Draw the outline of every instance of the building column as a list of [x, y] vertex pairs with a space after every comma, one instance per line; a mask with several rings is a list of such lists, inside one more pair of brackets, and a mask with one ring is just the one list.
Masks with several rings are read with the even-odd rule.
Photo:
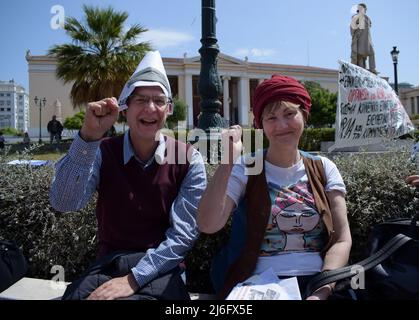
[[179, 75], [178, 77], [177, 75], [178, 89], [178, 99], [184, 102], [185, 102], [185, 80], [183, 75]]
[[224, 76], [223, 79], [223, 111], [224, 119], [228, 121], [230, 121], [230, 105], [229, 100], [230, 102], [229, 91], [229, 80], [231, 80], [231, 78], [227, 76]]
[[187, 124], [188, 128], [193, 128], [194, 124], [193, 119], [193, 90], [192, 75], [190, 74], [185, 74], [185, 101], [187, 105], [187, 120], [188, 118]]
[[242, 126], [249, 126], [249, 119], [248, 115], [250, 108], [249, 79], [249, 78], [244, 77], [240, 77], [239, 81], [238, 90], [238, 116], [239, 124]]
[[62, 114], [62, 105], [59, 99], [57, 98], [54, 104], [55, 106], [55, 112], [56, 118], [59, 122], [63, 123]]

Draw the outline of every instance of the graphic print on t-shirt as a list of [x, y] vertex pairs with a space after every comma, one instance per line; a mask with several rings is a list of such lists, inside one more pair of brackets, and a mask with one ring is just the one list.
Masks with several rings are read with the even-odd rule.
[[266, 256], [276, 255], [281, 253], [306, 251], [313, 252], [320, 252], [325, 244], [325, 240], [326, 230], [316, 208], [313, 195], [307, 182], [300, 182], [287, 188], [280, 187], [272, 183], [268, 183], [271, 202], [271, 213], [264, 240], [261, 250], [261, 255]]

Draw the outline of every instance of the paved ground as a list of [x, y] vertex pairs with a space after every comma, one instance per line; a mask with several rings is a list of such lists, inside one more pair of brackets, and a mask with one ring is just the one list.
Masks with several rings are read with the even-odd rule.
[[[59, 300], [62, 296], [66, 288], [69, 283], [64, 283], [60, 284], [54, 281], [50, 280], [45, 280], [25, 277], [4, 291], [0, 293], [0, 300]], [[210, 294], [190, 293], [191, 300], [215, 300], [215, 296]]]

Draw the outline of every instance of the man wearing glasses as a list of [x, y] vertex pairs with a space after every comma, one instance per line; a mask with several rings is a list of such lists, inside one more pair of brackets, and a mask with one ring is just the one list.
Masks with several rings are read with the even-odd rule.
[[[147, 53], [125, 86], [118, 101], [114, 98], [108, 98], [88, 104], [84, 124], [66, 156], [57, 163], [55, 176], [50, 193], [51, 204], [56, 209], [63, 212], [79, 210], [87, 204], [94, 192], [98, 191], [96, 211], [98, 222], [98, 264], [88, 270], [86, 275], [69, 287], [63, 297], [70, 299], [142, 299], [151, 298], [174, 299], [189, 299], [188, 294], [180, 277], [178, 266], [198, 236], [195, 218], [199, 201], [206, 186], [206, 172], [201, 155], [193, 148], [160, 133], [172, 109], [170, 85], [159, 52]], [[124, 114], [130, 129], [122, 136], [101, 140], [102, 136], [116, 121], [121, 110]], [[109, 266], [124, 265], [126, 269], [109, 271]], [[98, 278], [96, 271], [105, 269]], [[96, 281], [100, 286], [92, 285]]]

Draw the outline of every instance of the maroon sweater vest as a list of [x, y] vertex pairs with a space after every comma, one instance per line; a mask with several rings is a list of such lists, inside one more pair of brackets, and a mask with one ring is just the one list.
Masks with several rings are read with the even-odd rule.
[[[123, 136], [103, 140], [100, 146], [102, 157], [96, 214], [98, 223], [99, 257], [114, 251], [124, 250], [142, 252], [150, 248], [156, 248], [165, 238], [165, 233], [170, 225], [170, 213], [171, 207], [180, 190], [182, 182], [188, 172], [189, 162], [185, 164], [159, 164], [154, 161], [147, 169], [143, 170], [139, 163], [132, 157], [125, 166], [123, 162]], [[175, 151], [176, 156], [179, 151], [185, 152], [190, 151], [189, 146], [165, 136], [167, 157]]]

